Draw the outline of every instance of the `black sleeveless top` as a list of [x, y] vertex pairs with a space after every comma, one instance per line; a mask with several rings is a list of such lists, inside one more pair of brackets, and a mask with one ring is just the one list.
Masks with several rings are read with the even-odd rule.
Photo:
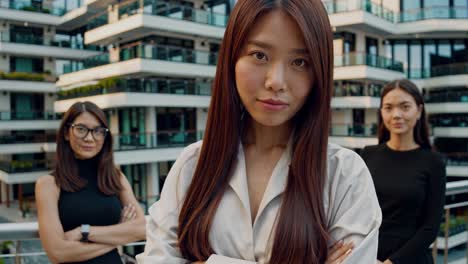
[[[75, 192], [68, 192], [60, 189], [60, 196], [58, 202], [59, 217], [65, 233], [66, 232], [84, 224], [88, 224], [92, 226], [105, 226], [119, 223], [122, 208], [120, 200], [117, 195], [107, 196], [98, 189], [97, 182], [97, 161], [95, 158], [86, 160], [76, 160], [80, 177], [85, 178], [88, 182], [86, 187], [79, 191]], [[80, 263], [93, 264], [122, 263], [117, 248], [107, 253], [98, 257]]]

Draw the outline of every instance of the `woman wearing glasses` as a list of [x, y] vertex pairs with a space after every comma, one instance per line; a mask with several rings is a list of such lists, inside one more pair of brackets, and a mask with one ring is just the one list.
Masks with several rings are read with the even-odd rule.
[[145, 238], [145, 221], [144, 214], [133, 194], [131, 187], [126, 178], [114, 164], [112, 146], [112, 136], [109, 132], [105, 115], [99, 107], [90, 102], [77, 102], [66, 112], [60, 126], [57, 138], [57, 159], [55, 168], [51, 174], [38, 179], [36, 186], [36, 201], [38, 209], [39, 232], [42, 244], [49, 258], [52, 263], [121, 263], [120, 257], [117, 251], [117, 246]]

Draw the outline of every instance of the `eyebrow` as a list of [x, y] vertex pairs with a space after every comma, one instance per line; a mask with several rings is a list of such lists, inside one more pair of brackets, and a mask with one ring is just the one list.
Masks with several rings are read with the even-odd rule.
[[[399, 105], [409, 104], [412, 102], [408, 101], [403, 101], [399, 103], [396, 104]], [[392, 106], [394, 104], [388, 103], [384, 103], [384, 105], [388, 105]]]
[[[272, 50], [273, 48], [273, 46], [272, 45], [265, 42], [260, 41], [256, 40], [249, 40], [247, 43], [247, 45], [254, 45], [268, 50]], [[303, 48], [294, 48], [296, 49], [291, 49], [290, 53], [301, 54], [308, 55], [309, 53], [307, 49]]]

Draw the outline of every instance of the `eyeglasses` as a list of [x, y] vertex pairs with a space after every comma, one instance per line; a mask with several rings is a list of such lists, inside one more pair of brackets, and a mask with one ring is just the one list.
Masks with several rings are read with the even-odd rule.
[[100, 141], [104, 140], [109, 130], [108, 128], [103, 127], [99, 126], [92, 129], [80, 124], [69, 124], [72, 129], [72, 131], [73, 135], [81, 139], [85, 139], [90, 131], [95, 141]]

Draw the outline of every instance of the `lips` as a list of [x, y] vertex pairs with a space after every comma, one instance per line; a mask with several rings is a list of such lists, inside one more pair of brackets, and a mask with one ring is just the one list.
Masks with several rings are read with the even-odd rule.
[[94, 147], [92, 146], [81, 146], [81, 150], [82, 149], [86, 151], [90, 151], [94, 150]]
[[258, 99], [258, 101], [263, 108], [268, 111], [275, 111], [282, 110], [288, 107], [288, 103], [285, 102], [280, 100], [270, 99]]

